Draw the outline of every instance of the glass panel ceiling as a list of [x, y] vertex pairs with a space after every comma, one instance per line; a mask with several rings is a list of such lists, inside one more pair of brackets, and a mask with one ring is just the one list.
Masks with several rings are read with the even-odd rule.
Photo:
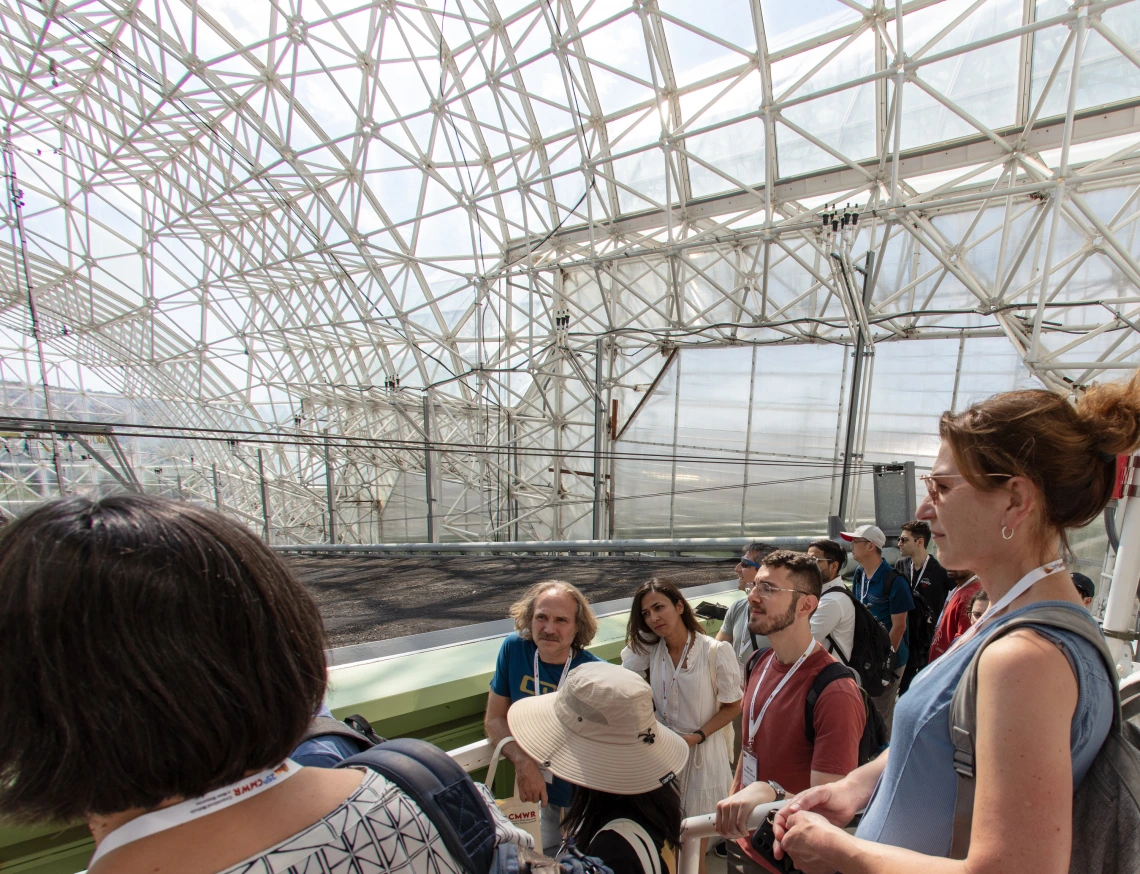
[[[1140, 178], [1140, 3], [962, 0], [862, 4], [851, 0], [724, 0], [699, 5], [675, 0], [425, 0], [421, 3], [302, 0], [87, 0], [44, 5], [0, 0], [0, 87], [10, 234], [0, 245], [0, 363], [5, 381], [71, 391], [153, 398], [181, 424], [255, 431], [281, 427], [415, 439], [425, 393], [470, 437], [495, 409], [526, 418], [534, 444], [552, 447], [569, 418], [590, 430], [595, 340], [607, 338], [607, 398], [677, 344], [846, 344], [975, 334], [1006, 339], [1042, 382], [1060, 390], [1135, 364], [1140, 274], [1136, 186]], [[820, 217], [834, 203], [854, 205], [861, 222], [844, 237], [827, 232]]]

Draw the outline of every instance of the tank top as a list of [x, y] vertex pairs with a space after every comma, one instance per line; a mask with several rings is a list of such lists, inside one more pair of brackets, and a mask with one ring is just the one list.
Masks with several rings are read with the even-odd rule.
[[[856, 835], [875, 842], [902, 847], [931, 856], [944, 857], [949, 855], [957, 784], [949, 726], [949, 706], [958, 682], [981, 643], [1007, 622], [1039, 606], [1058, 606], [1087, 614], [1083, 607], [1060, 601], [1046, 601], [1018, 608], [995, 620], [964, 645], [942, 657], [918, 674], [908, 692], [899, 699], [895, 712], [888, 763], [875, 788]], [[1108, 672], [1097, 650], [1078, 635], [1052, 627], [1033, 625], [1032, 629], [1059, 647], [1070, 663], [1079, 687], [1078, 701], [1071, 723], [1070, 744], [1074, 787], [1081, 782], [1111, 727], [1113, 694]]]

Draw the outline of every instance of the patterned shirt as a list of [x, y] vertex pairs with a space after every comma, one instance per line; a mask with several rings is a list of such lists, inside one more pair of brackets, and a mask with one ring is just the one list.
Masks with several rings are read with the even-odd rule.
[[[218, 874], [327, 874], [362, 871], [396, 874], [463, 874], [461, 866], [452, 859], [436, 827], [408, 795], [380, 774], [368, 771], [357, 789], [339, 806], [322, 819], [289, 838], [249, 859], [225, 869]], [[511, 842], [527, 846], [533, 843], [528, 835], [515, 827], [499, 812], [486, 788], [476, 783], [492, 811], [495, 823], [497, 844]]]

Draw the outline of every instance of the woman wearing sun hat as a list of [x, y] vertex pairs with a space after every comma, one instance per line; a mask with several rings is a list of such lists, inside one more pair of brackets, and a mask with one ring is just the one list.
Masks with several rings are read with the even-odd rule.
[[586, 664], [572, 670], [556, 694], [520, 699], [506, 714], [513, 739], [526, 753], [557, 776], [579, 787], [563, 822], [563, 830], [586, 854], [600, 858], [616, 874], [667, 874], [680, 837], [681, 809], [675, 780], [689, 756], [687, 741], [655, 719], [652, 691], [644, 679], [616, 665], [602, 662]]

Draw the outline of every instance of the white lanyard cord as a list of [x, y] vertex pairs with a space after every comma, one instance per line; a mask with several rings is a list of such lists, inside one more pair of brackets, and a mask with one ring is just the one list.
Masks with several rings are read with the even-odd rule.
[[804, 652], [792, 666], [769, 696], [758, 714], [755, 714], [755, 703], [769, 667], [775, 659], [775, 651], [767, 660], [761, 675], [757, 683], [749, 705], [747, 746], [751, 747], [768, 708], [778, 694], [812, 652], [817, 642], [812, 638]]
[[957, 638], [946, 652], [932, 666], [945, 662], [947, 656], [977, 634], [979, 630], [1039, 581], [1055, 573], [1066, 570], [1062, 560], [1058, 559], [1026, 573], [1001, 599], [991, 605], [979, 620], [964, 633]]
[[[541, 683], [539, 675], [539, 656], [537, 646], [533, 660], [533, 669], [535, 688], [535, 695], [538, 696], [542, 694]], [[564, 664], [561, 676], [555, 689], [560, 689], [570, 669], [571, 663], [574, 657], [574, 651], [572, 647]]]
[[141, 815], [110, 832], [102, 841], [89, 862], [89, 868], [105, 855], [127, 844], [195, 820], [203, 816], [217, 812], [254, 796], [278, 784], [299, 772], [303, 767], [286, 758], [280, 765], [243, 778], [236, 782], [220, 788], [202, 797], [191, 799]]
[[[662, 671], [662, 721], [667, 720], [668, 699], [676, 682], [682, 667], [685, 663], [686, 658], [695, 635], [689, 634], [677, 664], [673, 667], [672, 679], [666, 687], [666, 673]], [[662, 654], [662, 661], [666, 663], [666, 672], [668, 669], [668, 642], [662, 641], [665, 645]]]
[[[916, 591], [928, 564], [930, 559], [928, 554], [916, 578], [912, 581], [911, 585], [912, 591]], [[912, 566], [913, 568], [913, 561]]]

